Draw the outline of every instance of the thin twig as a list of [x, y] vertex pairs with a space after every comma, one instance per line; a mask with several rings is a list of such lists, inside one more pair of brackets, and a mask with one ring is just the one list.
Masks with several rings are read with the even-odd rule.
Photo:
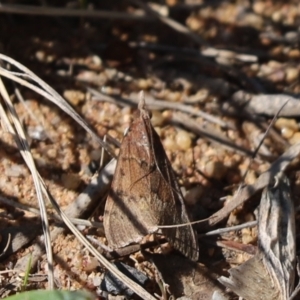
[[[22, 210], [30, 212], [36, 215], [40, 216], [40, 210], [37, 209], [28, 205], [23, 204], [12, 200], [8, 198], [4, 197], [0, 195], [0, 202]], [[94, 222], [87, 220], [75, 218], [70, 218], [71, 222], [76, 225], [81, 225], [89, 227], [102, 228], [103, 228], [103, 224], [99, 222]], [[47, 212], [48, 216], [49, 219], [53, 219], [59, 222], [62, 222], [61, 218], [58, 215]]]
[[47, 256], [48, 267], [48, 271], [49, 289], [54, 289], [53, 259], [50, 236], [49, 227], [45, 202], [44, 196], [42, 190], [42, 184], [31, 153], [28, 141], [27, 141], [25, 133], [17, 114], [1, 78], [0, 79], [0, 89], [1, 95], [7, 106], [9, 115], [7, 115], [1, 104], [0, 109], [1, 119], [4, 124], [6, 129], [14, 136], [15, 141], [24, 160], [31, 173], [33, 180], [40, 209], [42, 222], [42, 226], [44, 234], [44, 238]]
[[202, 234], [198, 234], [199, 237], [205, 236], [220, 235], [228, 232], [241, 230], [241, 229], [254, 227], [257, 225], [257, 221], [251, 221], [246, 223], [234, 226], [223, 228], [218, 229], [216, 230], [210, 231], [206, 233]]
[[96, 10], [86, 10], [80, 9], [62, 8], [46, 7], [32, 6], [22, 5], [12, 4], [14, 5], [0, 3], [0, 13], [20, 14], [27, 15], [50, 16], [57, 17], [61, 16], [62, 17], [83, 17], [87, 18], [108, 19], [129, 20], [147, 22], [155, 20], [156, 19], [152, 17], [139, 14], [132, 14], [121, 12], [104, 11]]
[[[190, 114], [194, 116], [202, 117], [205, 120], [211, 123], [217, 124], [224, 128], [236, 129], [232, 124], [224, 122], [223, 120], [200, 110], [180, 103], [164, 101], [155, 99], [154, 97], [149, 94], [146, 95], [147, 101], [147, 108], [151, 110], [155, 110], [170, 109], [176, 110]], [[106, 101], [120, 105], [124, 105], [124, 104], [134, 106], [136, 107], [138, 103], [138, 96], [137, 94], [130, 98], [126, 98], [114, 96], [115, 97], [100, 92], [92, 88], [88, 87], [87, 86], [87, 90], [93, 95], [92, 100]]]

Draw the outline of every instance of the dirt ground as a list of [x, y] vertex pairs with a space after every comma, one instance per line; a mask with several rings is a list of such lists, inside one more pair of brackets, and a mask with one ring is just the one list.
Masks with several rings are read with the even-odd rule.
[[[147, 9], [137, 1], [51, 1], [51, 6], [62, 10], [82, 4], [87, 9], [138, 15], [140, 18], [102, 17], [73, 17], [29, 15], [0, 12], [0, 52], [14, 58], [39, 76], [65, 98], [102, 139], [106, 134], [121, 142], [125, 130], [136, 117], [138, 93], [143, 90], [152, 113], [152, 123], [160, 138], [177, 177], [193, 220], [207, 219], [229, 203], [241, 185], [252, 185], [289, 146], [300, 143], [299, 67], [300, 55], [300, 6], [298, 1], [251, 1], [241, 0], [229, 1], [173, 0], [145, 2]], [[159, 284], [162, 279], [170, 286], [163, 299], [168, 299], [169, 294], [185, 296], [189, 299], [199, 299], [200, 295], [210, 298], [214, 290], [226, 291], [211, 277], [228, 276], [227, 270], [249, 260], [257, 250], [257, 227], [246, 228], [208, 237], [201, 235], [211, 230], [237, 225], [256, 220], [261, 194], [261, 189], [217, 224], [201, 223], [195, 227], [199, 235], [200, 258], [197, 266], [172, 252], [167, 246], [152, 247], [150, 253], [135, 252], [119, 259], [145, 274], [149, 280], [142, 286], [152, 294], [162, 294]], [[84, 190], [99, 167], [101, 148], [79, 125], [56, 106], [30, 90], [20, 87], [24, 102], [19, 102], [15, 94], [16, 85], [9, 80], [5, 80], [20, 119], [27, 131], [32, 153], [39, 171], [52, 195], [63, 209], [72, 203]], [[0, 232], [2, 236], [0, 270], [9, 270], [1, 276], [1, 298], [18, 292], [22, 281], [22, 274], [14, 269], [17, 261], [32, 251], [32, 246], [41, 231], [40, 219], [33, 213], [5, 204], [0, 201]], [[105, 271], [69, 231], [64, 231], [53, 242], [55, 280], [59, 288], [75, 290], [86, 288], [100, 299], [119, 299], [123, 297], [104, 293], [100, 287]], [[33, 181], [13, 139], [6, 131], [0, 130], [0, 196], [28, 206], [38, 208]], [[292, 196], [296, 212], [296, 237], [298, 233], [300, 188], [299, 159], [289, 163], [286, 173], [291, 183]], [[46, 288], [47, 259], [43, 253], [31, 274], [27, 289]], [[83, 214], [82, 218], [101, 222], [106, 197], [99, 197], [95, 206]], [[13, 238], [19, 232], [26, 237], [21, 249], [6, 244], [7, 228], [15, 228]], [[96, 241], [106, 244], [104, 230], [80, 226], [83, 233], [93, 237], [94, 246], [99, 247]], [[273, 118], [284, 103], [283, 95], [292, 98], [290, 107], [282, 111], [255, 154], [257, 148]], [[10, 5], [41, 5], [40, 1], [1, 1]], [[180, 27], [170, 25], [169, 19], [185, 26], [186, 32]], [[201, 266], [201, 276], [196, 281], [195, 270]], [[241, 93], [247, 93], [249, 102], [242, 101]], [[176, 274], [178, 270], [187, 269], [185, 276]], [[271, 95], [269, 99], [258, 98], [262, 95]], [[51, 220], [51, 229], [59, 225]], [[238, 299], [232, 293], [226, 299]], [[117, 155], [118, 145], [111, 144]], [[111, 159], [105, 155], [104, 165]], [[161, 259], [160, 252], [168, 253]], [[178, 287], [177, 278], [183, 287]]]

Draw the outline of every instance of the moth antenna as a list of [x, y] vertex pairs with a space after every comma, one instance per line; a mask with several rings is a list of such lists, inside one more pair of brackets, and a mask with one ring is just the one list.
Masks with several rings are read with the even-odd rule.
[[146, 106], [145, 101], [144, 91], [140, 91], [139, 95], [139, 99], [138, 108], [140, 111], [145, 110], [145, 104]]
[[140, 91], [139, 95], [139, 99], [138, 108], [140, 112], [140, 115], [148, 118], [151, 119], [152, 115], [152, 113], [146, 109], [146, 103], [145, 98], [144, 91]]

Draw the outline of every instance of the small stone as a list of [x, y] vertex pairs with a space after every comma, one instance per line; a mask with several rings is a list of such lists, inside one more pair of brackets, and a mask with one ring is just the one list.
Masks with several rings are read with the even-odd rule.
[[260, 15], [264, 13], [266, 3], [265, 5], [264, 1], [255, 1], [253, 4], [253, 10], [256, 14]]
[[66, 90], [63, 95], [72, 105], [76, 106], [81, 103], [81, 102], [85, 100], [85, 94], [83, 92], [75, 90]]
[[197, 31], [201, 29], [202, 27], [203, 29], [204, 24], [203, 19], [202, 21], [199, 17], [195, 16], [191, 16], [186, 20], [186, 24], [188, 28], [189, 26], [189, 29], [193, 31]]
[[275, 11], [272, 15], [272, 20], [275, 22], [280, 22], [282, 20], [283, 16], [281, 11], [279, 10], [277, 11]]
[[256, 237], [252, 235], [252, 233], [251, 229], [247, 228], [245, 228], [241, 230], [242, 234], [242, 240], [243, 244], [249, 244], [255, 241], [256, 239]]
[[41, 62], [44, 62], [46, 58], [46, 54], [45, 52], [40, 50], [41, 51], [37, 51], [35, 54], [37, 60]]
[[179, 149], [187, 151], [191, 146], [192, 141], [190, 136], [187, 131], [182, 130], [178, 131], [178, 132], [176, 136], [176, 143]]
[[46, 155], [50, 158], [54, 159], [55, 158], [57, 157], [58, 153], [57, 154], [57, 149], [55, 148], [56, 149], [52, 148], [48, 148], [50, 149], [47, 149]]
[[299, 130], [299, 127], [295, 119], [281, 118], [279, 118], [275, 123], [274, 127], [282, 131], [283, 130], [287, 128], [288, 128], [294, 131], [295, 132]]
[[174, 137], [168, 136], [163, 140], [163, 145], [165, 150], [167, 150], [172, 151], [177, 150], [177, 143], [175, 141]]
[[99, 56], [95, 55], [92, 56], [92, 61], [94, 65], [99, 66], [103, 65], [102, 64], [102, 60]]
[[179, 102], [181, 99], [181, 93], [179, 92], [175, 92], [169, 91], [166, 95], [166, 100], [168, 101], [175, 102]]
[[300, 142], [300, 132], [296, 132], [289, 140], [289, 141], [292, 145], [296, 144]]
[[20, 165], [16, 164], [15, 165], [11, 165], [10, 167], [5, 168], [5, 176], [12, 177], [17, 177], [24, 176], [26, 173], [26, 169], [24, 165]]
[[289, 57], [293, 59], [298, 59], [300, 57], [300, 53], [299, 49], [291, 49], [288, 54]]
[[284, 127], [281, 131], [281, 134], [283, 138], [288, 139], [289, 139], [293, 136], [294, 132], [292, 129], [286, 127], [285, 129]]
[[286, 81], [287, 83], [291, 83], [297, 80], [299, 75], [299, 72], [297, 68], [296, 68], [290, 67], [292, 68], [287, 68], [285, 72], [286, 72]]
[[147, 79], [139, 79], [137, 83], [138, 88], [143, 90], [147, 90], [150, 86], [151, 88], [151, 82]]
[[257, 178], [257, 177], [255, 173], [253, 170], [248, 170], [247, 175], [245, 179], [245, 182], [248, 184], [254, 184], [256, 182]]
[[226, 168], [221, 161], [210, 161], [206, 163], [204, 173], [210, 178], [214, 178], [220, 180], [224, 176], [226, 172]]
[[94, 257], [90, 256], [86, 256], [84, 257], [83, 257], [82, 261], [83, 265], [82, 266], [84, 271], [90, 272], [95, 270], [99, 265], [99, 264], [98, 260]]
[[161, 112], [159, 111], [152, 111], [152, 113], [151, 122], [154, 127], [158, 127], [163, 125], [164, 119], [164, 118]]

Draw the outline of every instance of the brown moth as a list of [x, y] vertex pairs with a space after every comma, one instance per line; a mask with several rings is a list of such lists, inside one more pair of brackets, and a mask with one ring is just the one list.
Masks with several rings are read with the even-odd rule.
[[116, 170], [113, 179], [111, 188], [107, 199], [104, 214], [104, 226], [105, 232], [109, 245], [115, 249], [121, 248], [134, 243], [139, 243], [144, 236], [152, 233], [161, 232], [173, 247], [192, 260], [196, 261], [198, 258], [198, 244], [195, 233], [191, 225], [181, 227], [163, 228], [159, 229], [158, 226], [174, 225], [186, 223], [190, 222], [179, 186], [176, 177], [159, 138], [150, 121], [150, 114], [145, 108], [145, 102], [142, 94], [139, 105], [140, 115], [133, 123], [125, 134], [121, 145]]

